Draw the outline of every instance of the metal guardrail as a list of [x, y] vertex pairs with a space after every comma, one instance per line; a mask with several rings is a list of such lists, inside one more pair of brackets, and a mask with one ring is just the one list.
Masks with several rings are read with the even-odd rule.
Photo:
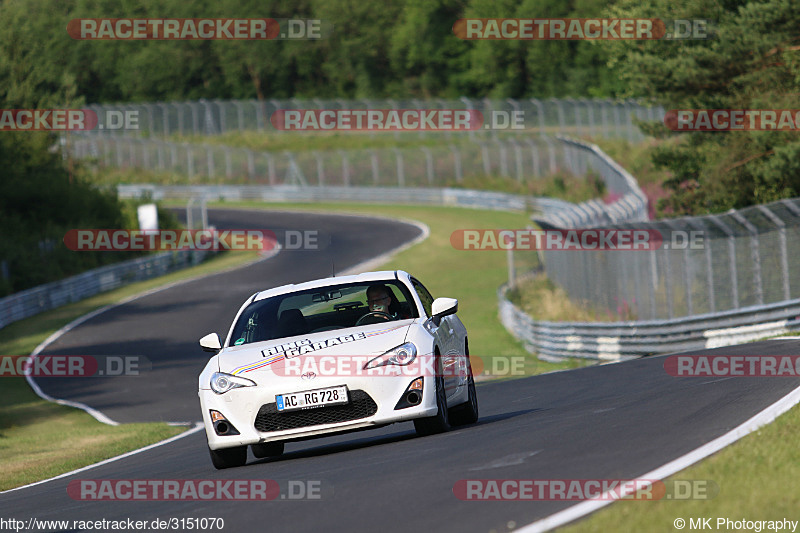
[[604, 182], [606, 189], [616, 200], [610, 203], [605, 203], [595, 199], [575, 205], [571, 203], [563, 209], [535, 219], [541, 226], [554, 226], [562, 228], [586, 228], [622, 222], [640, 222], [649, 220], [648, 209], [648, 200], [634, 177], [606, 154], [596, 145], [580, 141], [563, 136], [557, 136], [565, 151], [563, 159], [572, 175], [581, 176], [585, 175], [591, 170], [598, 174]]
[[536, 352], [542, 357], [556, 360], [566, 357], [576, 357], [612, 361], [622, 360], [655, 354], [722, 347], [786, 333], [800, 328], [800, 299], [767, 305], [669, 320], [598, 323], [560, 322], [537, 321], [513, 305], [505, 296], [509, 285], [504, 285], [498, 290], [499, 312], [501, 321], [511, 333], [525, 344], [527, 349]]
[[0, 328], [19, 320], [120, 287], [127, 284], [152, 278], [189, 266], [196, 265], [204, 259], [208, 252], [196, 251], [166, 252], [151, 256], [138, 258], [90, 270], [75, 276], [15, 293], [0, 300]]
[[[509, 211], [533, 211], [536, 219], [551, 219], [576, 209], [576, 205], [559, 199], [517, 195], [505, 193], [451, 188], [350, 187], [302, 187], [286, 185], [267, 186], [222, 185], [172, 186], [131, 184], [116, 186], [120, 198], [138, 198], [145, 197], [157, 200], [201, 198], [206, 201], [222, 200], [242, 201], [246, 200], [289, 203], [298, 202], [346, 202], [450, 206]], [[602, 208], [614, 211], [614, 216], [624, 221], [627, 211], [614, 204], [608, 204]]]

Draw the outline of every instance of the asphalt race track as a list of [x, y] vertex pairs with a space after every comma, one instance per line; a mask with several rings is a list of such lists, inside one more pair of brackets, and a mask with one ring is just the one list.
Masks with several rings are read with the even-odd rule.
[[[662, 356], [478, 386], [481, 416], [478, 424], [431, 437], [417, 438], [410, 422], [376, 430], [288, 444], [282, 458], [251, 460], [247, 466], [217, 472], [210, 463], [203, 432], [70, 477], [0, 495], [3, 517], [63, 520], [145, 520], [195, 517], [224, 518], [226, 531], [302, 532], [335, 531], [509, 531], [570, 506], [572, 502], [473, 502], [456, 499], [452, 487], [462, 479], [634, 479], [724, 434], [800, 385], [796, 378], [675, 378], [664, 372]], [[326, 215], [212, 211], [210, 220], [219, 228], [323, 229], [331, 233], [331, 245], [321, 252], [284, 252], [264, 262], [168, 289], [109, 310], [75, 328], [46, 349], [44, 353], [146, 355], [153, 369], [139, 377], [36, 380], [48, 394], [89, 404], [120, 422], [155, 420], [199, 421], [196, 379], [206, 359], [195, 342], [208, 331], [224, 332], [242, 301], [257, 289], [330, 275], [330, 257], [334, 257], [337, 272], [417, 237], [419, 229], [408, 224]], [[78, 479], [271, 479], [285, 489], [290, 481], [319, 481], [321, 498], [312, 500], [233, 501], [83, 501], [71, 499], [66, 490], [69, 481]], [[800, 340], [776, 340], [711, 351], [716, 353], [762, 355], [800, 355]]]

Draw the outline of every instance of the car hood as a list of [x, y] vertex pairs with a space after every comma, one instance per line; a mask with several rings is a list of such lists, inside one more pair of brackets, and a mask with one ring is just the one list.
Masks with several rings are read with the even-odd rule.
[[387, 323], [340, 329], [225, 348], [218, 356], [219, 371], [244, 377], [252, 378], [262, 373], [272, 373], [283, 368], [287, 359], [309, 355], [379, 355], [404, 343], [410, 328], [414, 323], [415, 318]]

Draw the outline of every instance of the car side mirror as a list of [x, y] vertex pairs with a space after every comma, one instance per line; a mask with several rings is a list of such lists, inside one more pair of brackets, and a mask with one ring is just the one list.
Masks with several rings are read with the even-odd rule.
[[458, 309], [458, 299], [444, 298], [436, 298], [432, 304], [432, 310], [433, 318], [440, 319], [445, 316], [455, 314]]
[[199, 343], [203, 350], [207, 352], [213, 352], [215, 353], [221, 350], [221, 344], [220, 339], [217, 333], [210, 333], [200, 339]]

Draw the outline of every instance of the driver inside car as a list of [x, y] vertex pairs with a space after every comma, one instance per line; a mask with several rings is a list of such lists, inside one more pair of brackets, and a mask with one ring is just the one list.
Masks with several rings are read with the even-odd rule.
[[368, 288], [366, 292], [367, 300], [367, 305], [370, 312], [377, 313], [385, 313], [389, 318], [383, 317], [384, 320], [396, 320], [408, 317], [401, 312], [401, 307], [396, 301], [390, 289], [385, 285], [373, 285]]

